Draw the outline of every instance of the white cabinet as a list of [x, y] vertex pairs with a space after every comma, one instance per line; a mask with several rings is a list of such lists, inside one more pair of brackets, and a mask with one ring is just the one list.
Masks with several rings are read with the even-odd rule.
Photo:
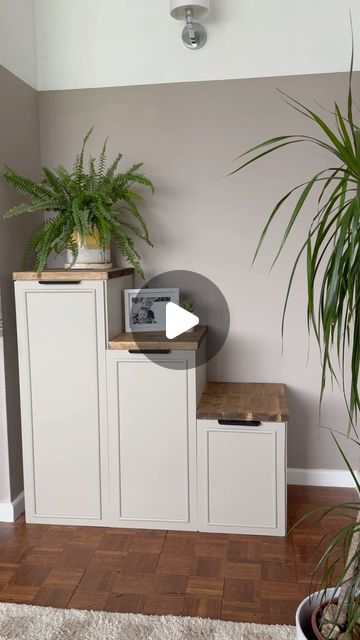
[[132, 275], [110, 281], [95, 280], [67, 281], [20, 281], [15, 282], [20, 378], [26, 517], [28, 522], [100, 524], [109, 518], [109, 501], [107, 488], [108, 462], [106, 385], [106, 360], [105, 353], [109, 322], [115, 327], [119, 313], [114, 307], [115, 289], [120, 300], [122, 287], [132, 285]]
[[[284, 535], [286, 530], [286, 427], [287, 411], [284, 385], [264, 385], [233, 383], [209, 383], [203, 393], [206, 382], [206, 364], [197, 366], [204, 358], [206, 328], [199, 327], [169, 343], [162, 334], [142, 334], [135, 343], [131, 334], [123, 334], [122, 301], [124, 288], [132, 288], [132, 274], [90, 277], [67, 272], [62, 279], [52, 279], [48, 271], [47, 280], [38, 281], [35, 274], [21, 274], [15, 283], [20, 377], [26, 521], [34, 523], [75, 524], [274, 535]], [[220, 416], [255, 416], [257, 411], [265, 421], [256, 425], [220, 420]]]
[[198, 420], [198, 492], [199, 530], [232, 533], [271, 535], [285, 535], [286, 531], [286, 423], [261, 422], [253, 426], [238, 424], [234, 421], [223, 421], [223, 425], [216, 420]]
[[110, 481], [112, 489], [112, 512], [115, 518], [114, 525], [174, 529], [196, 529], [197, 511], [196, 464], [196, 416], [197, 398], [202, 390], [194, 367], [196, 355], [194, 351], [180, 350], [153, 354], [150, 359], [143, 353], [131, 353], [127, 351], [108, 351], [109, 436], [110, 440]]

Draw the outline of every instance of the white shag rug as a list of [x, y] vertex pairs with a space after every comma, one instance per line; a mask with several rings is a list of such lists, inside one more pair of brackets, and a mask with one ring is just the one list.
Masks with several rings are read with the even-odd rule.
[[153, 616], [125, 613], [113, 613], [67, 609], [59, 609], [26, 605], [0, 603], [0, 640], [7, 640], [295, 640], [295, 628], [291, 626], [250, 624], [251, 623], [235, 623], [216, 620], [186, 617], [164, 616]]

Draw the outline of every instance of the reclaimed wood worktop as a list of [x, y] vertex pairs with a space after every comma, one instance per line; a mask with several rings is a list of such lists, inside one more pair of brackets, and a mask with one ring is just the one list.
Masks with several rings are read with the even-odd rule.
[[222, 420], [257, 420], [267, 422], [288, 422], [289, 416], [285, 385], [274, 383], [233, 383], [209, 382], [206, 387], [197, 410], [197, 419]]
[[114, 350], [144, 350], [148, 349], [159, 350], [167, 349], [174, 350], [198, 350], [207, 332], [207, 327], [197, 325], [192, 332], [184, 333], [171, 340], [167, 338], [165, 332], [138, 332], [136, 333], [124, 332], [109, 341], [109, 349]]
[[132, 268], [113, 268], [102, 270], [78, 269], [49, 269], [39, 274], [33, 271], [13, 272], [13, 280], [24, 280], [28, 281], [32, 280], [39, 281], [59, 281], [64, 282], [88, 280], [109, 280], [115, 278], [133, 274], [135, 270]]

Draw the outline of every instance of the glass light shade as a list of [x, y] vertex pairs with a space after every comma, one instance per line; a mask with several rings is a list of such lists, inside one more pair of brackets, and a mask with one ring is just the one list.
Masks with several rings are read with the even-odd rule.
[[173, 18], [180, 20], [185, 20], [185, 11], [187, 8], [191, 8], [193, 12], [193, 19], [196, 20], [206, 16], [209, 10], [209, 0], [197, 0], [193, 2], [184, 3], [184, 0], [170, 0], [170, 13]]

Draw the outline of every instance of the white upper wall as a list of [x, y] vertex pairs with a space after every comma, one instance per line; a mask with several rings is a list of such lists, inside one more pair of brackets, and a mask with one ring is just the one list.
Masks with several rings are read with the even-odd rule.
[[37, 83], [36, 80], [36, 52], [35, 31], [34, 0], [0, 0], [0, 64], [28, 84], [35, 88]]
[[[42, 90], [134, 85], [161, 83], [321, 73], [346, 71], [349, 67], [351, 43], [349, 9], [352, 13], [357, 51], [355, 68], [360, 69], [360, 3], [356, 0], [247, 0], [210, 0], [211, 12], [204, 22], [208, 31], [208, 42], [201, 51], [189, 51], [184, 48], [180, 39], [182, 24], [169, 16], [169, 0], [35, 0], [36, 11], [38, 88]], [[24, 5], [27, 1], [7, 0], [6, 5]], [[18, 55], [14, 45], [12, 55]]]
[[[336, 72], [348, 70], [350, 55], [350, 38], [349, 9], [352, 13], [356, 45], [360, 40], [360, 3], [356, 0], [300, 0], [210, 0], [211, 10], [208, 18], [204, 20], [208, 33], [208, 42], [201, 51], [187, 51], [179, 38], [183, 24], [170, 18], [168, 0], [49, 0], [0, 0], [0, 64], [29, 84], [41, 90], [134, 85], [225, 79]], [[360, 46], [357, 46], [355, 68], [360, 70]]]

